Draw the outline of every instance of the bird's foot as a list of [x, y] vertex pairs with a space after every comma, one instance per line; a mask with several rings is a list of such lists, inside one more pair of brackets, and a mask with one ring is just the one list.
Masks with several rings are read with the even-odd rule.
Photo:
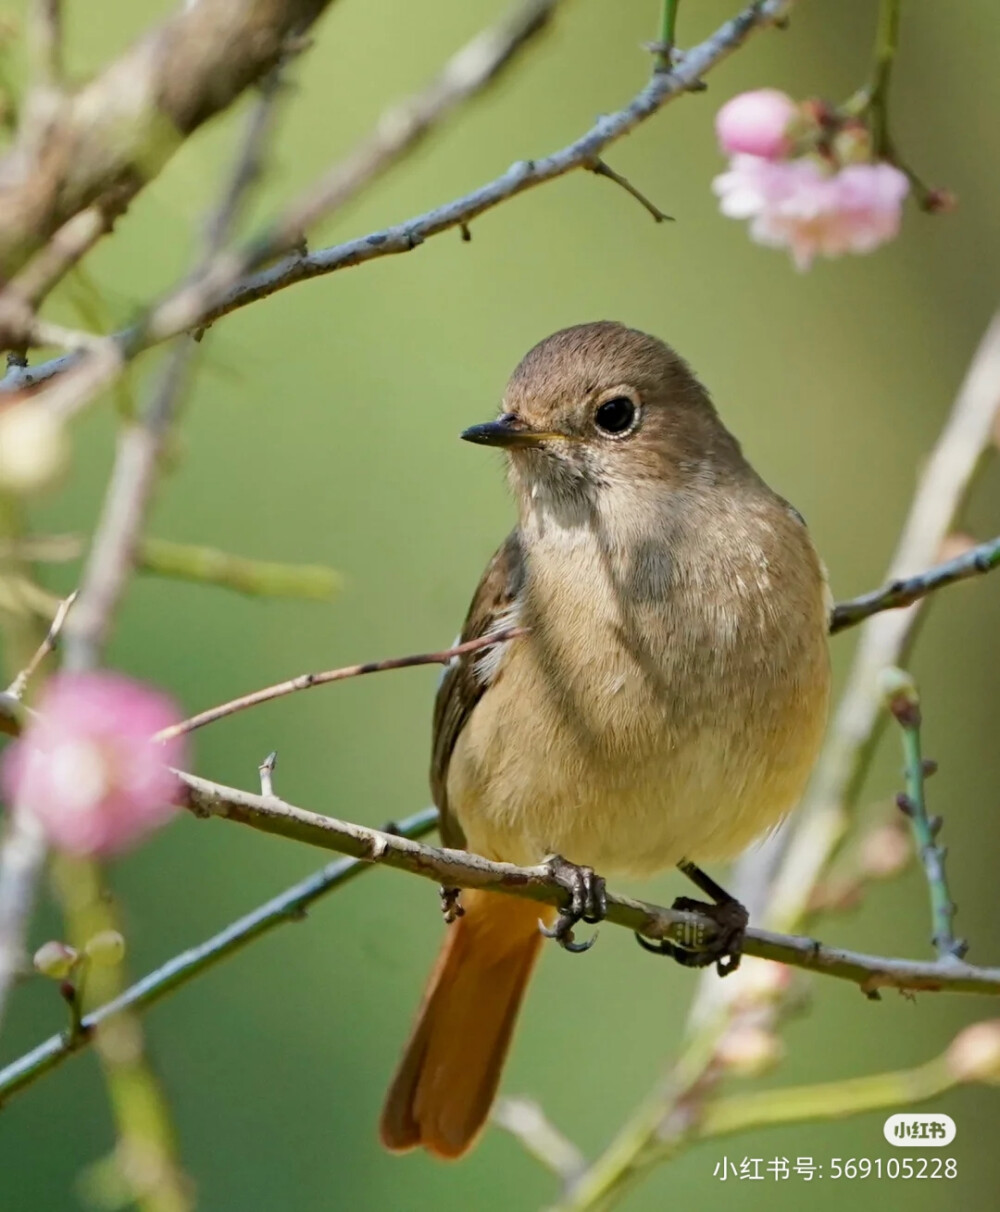
[[549, 927], [541, 923], [539, 927], [542, 934], [557, 941], [562, 948], [573, 953], [580, 953], [588, 950], [596, 940], [597, 932], [586, 941], [578, 942], [574, 940], [573, 929], [581, 921], [594, 925], [605, 919], [607, 908], [605, 881], [589, 867], [574, 865], [558, 855], [553, 855], [544, 863], [552, 876], [568, 893], [568, 903], [562, 908], [554, 925]]
[[442, 916], [446, 924], [449, 925], [463, 915], [465, 911], [460, 899], [461, 892], [460, 888], [441, 885], [439, 889]]
[[658, 954], [670, 956], [683, 966], [702, 967], [715, 963], [719, 976], [725, 976], [736, 970], [739, 966], [748, 919], [747, 909], [698, 867], [688, 860], [682, 860], [677, 867], [703, 891], [714, 899], [710, 902], [702, 902], [686, 897], [678, 897], [673, 903], [674, 910], [697, 913], [714, 921], [716, 928], [712, 938], [706, 942], [702, 928], [695, 926], [685, 931], [684, 939], [677, 942], [668, 939], [648, 940], [636, 933], [637, 940], [645, 950]]
[[725, 976], [738, 969], [748, 918], [747, 909], [738, 901], [733, 899], [718, 903], [701, 902], [688, 897], [677, 897], [672, 906], [673, 910], [696, 913], [712, 920], [717, 928], [710, 941], [703, 940], [703, 929], [696, 926], [686, 931], [683, 944], [667, 939], [648, 940], [636, 932], [636, 939], [645, 950], [670, 957], [683, 966], [700, 968], [715, 963], [719, 976]]

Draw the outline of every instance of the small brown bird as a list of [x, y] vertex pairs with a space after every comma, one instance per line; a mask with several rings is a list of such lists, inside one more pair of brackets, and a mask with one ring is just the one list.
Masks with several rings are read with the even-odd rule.
[[[462, 631], [463, 641], [521, 626], [527, 633], [451, 664], [442, 680], [435, 705], [431, 782], [444, 842], [498, 860], [534, 865], [553, 855], [553, 870], [572, 894], [572, 905], [548, 933], [573, 950], [572, 924], [601, 917], [602, 883], [592, 873], [647, 875], [677, 863], [717, 900], [719, 921], [734, 925], [725, 944], [736, 959], [745, 913], [692, 863], [733, 857], [795, 806], [814, 761], [824, 728], [829, 690], [827, 635], [830, 604], [824, 571], [800, 515], [758, 477], [685, 362], [656, 337], [603, 321], [561, 330], [529, 351], [510, 379], [499, 419], [466, 430], [463, 439], [505, 449], [520, 522], [486, 568]], [[457, 1158], [471, 1146], [490, 1112], [520, 1003], [541, 943], [537, 904], [498, 894], [464, 891], [464, 913], [452, 922], [384, 1107], [380, 1137], [392, 1151], [422, 1146], [439, 1157]]]

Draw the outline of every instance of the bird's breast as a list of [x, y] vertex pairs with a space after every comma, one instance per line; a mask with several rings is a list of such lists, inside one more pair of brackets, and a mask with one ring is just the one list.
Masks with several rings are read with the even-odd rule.
[[669, 529], [617, 549], [594, 531], [540, 538], [526, 551], [526, 575], [515, 613], [528, 634], [511, 642], [456, 745], [449, 770], [448, 797], [473, 849], [512, 861], [534, 862], [551, 852], [612, 872], [644, 873], [688, 857], [705, 859], [732, 855], [789, 810], [800, 792], [821, 738], [828, 691], [823, 573], [804, 529], [796, 522], [780, 536], [792, 544], [790, 552], [750, 515], [741, 519], [742, 532], [686, 545]]

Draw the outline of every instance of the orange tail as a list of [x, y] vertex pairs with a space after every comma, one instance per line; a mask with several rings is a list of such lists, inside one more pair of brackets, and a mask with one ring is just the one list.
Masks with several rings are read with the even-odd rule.
[[414, 1028], [387, 1095], [380, 1124], [381, 1142], [393, 1152], [421, 1146], [440, 1158], [458, 1158], [471, 1147], [490, 1111], [517, 1014], [541, 941], [537, 919], [551, 916], [547, 907], [500, 894], [466, 890], [461, 894], [465, 913], [452, 924], [428, 984]]

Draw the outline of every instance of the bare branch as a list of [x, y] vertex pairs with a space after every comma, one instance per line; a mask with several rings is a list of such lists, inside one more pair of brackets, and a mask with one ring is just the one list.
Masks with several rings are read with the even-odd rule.
[[46, 657], [57, 649], [60, 634], [68, 613], [76, 599], [78, 593], [74, 591], [65, 599], [60, 604], [47, 633], [43, 641], [26, 667], [20, 671], [5, 693], [15, 700], [21, 700], [32, 677]]
[[[130, 426], [122, 433], [103, 509], [82, 580], [79, 604], [67, 632], [67, 663], [73, 668], [93, 665], [106, 638], [117, 605], [133, 570], [147, 511], [156, 482], [160, 457], [196, 346], [191, 337], [181, 337], [141, 421]], [[263, 146], [269, 134], [278, 87], [275, 69], [265, 84], [257, 104], [251, 112], [234, 166], [218, 205], [207, 224], [202, 265], [191, 275], [194, 283], [202, 279], [230, 233], [244, 195], [258, 177]], [[107, 363], [97, 351], [97, 366], [118, 366], [121, 359], [114, 357]], [[105, 350], [114, 355], [114, 343], [104, 339]]]
[[265, 798], [273, 796], [273, 776], [277, 763], [277, 751], [271, 751], [258, 768], [260, 778], [261, 794]]
[[1000, 565], [1000, 536], [974, 547], [954, 558], [913, 576], [893, 580], [880, 589], [837, 604], [833, 611], [830, 630], [833, 634], [859, 623], [876, 613], [908, 606], [940, 588], [993, 570]]
[[962, 959], [968, 950], [968, 942], [955, 936], [953, 925], [956, 908], [951, 896], [945, 870], [946, 851], [936, 843], [942, 823], [941, 817], [931, 817], [927, 811], [925, 785], [928, 769], [932, 772], [937, 768], [932, 762], [929, 769], [923, 757], [921, 735], [922, 716], [915, 682], [904, 671], [891, 667], [884, 672], [882, 686], [889, 710], [902, 730], [906, 792], [897, 796], [897, 805], [909, 820], [917, 853], [923, 866], [929, 889], [933, 927], [932, 940], [940, 960], [953, 956]]
[[[307, 255], [293, 255], [259, 272], [249, 273], [187, 322], [202, 328], [228, 314], [297, 283], [387, 256], [410, 252], [435, 235], [454, 229], [466, 231], [472, 220], [504, 202], [549, 181], [592, 165], [605, 149], [696, 84], [700, 78], [745, 42], [753, 32], [774, 23], [789, 8], [789, 0], [764, 0], [747, 6], [738, 16], [725, 23], [705, 41], [687, 52], [672, 72], [657, 72], [645, 87], [619, 111], [603, 116], [576, 141], [540, 159], [517, 162], [498, 178], [465, 195], [407, 221]], [[0, 391], [44, 382], [78, 365], [79, 358], [56, 358], [31, 369], [12, 371], [0, 385]], [[156, 323], [125, 330], [115, 336], [118, 350], [138, 351], [143, 345], [166, 339]]]
[[156, 734], [155, 740], [165, 741], [179, 735], [185, 734], [242, 710], [299, 691], [372, 673], [433, 664], [446, 664], [454, 659], [507, 641], [525, 633], [523, 628], [511, 628], [493, 635], [484, 636], [442, 651], [419, 654], [354, 665], [316, 673], [308, 673], [256, 691], [199, 713]]
[[103, 346], [43, 393], [46, 405], [62, 415], [78, 410], [119, 374], [126, 361], [151, 345], [190, 330], [200, 330], [215, 305], [250, 271], [301, 244], [306, 229], [320, 218], [340, 208], [412, 150], [428, 132], [463, 103], [488, 87], [536, 34], [544, 28], [560, 0], [528, 0], [511, 18], [476, 36], [447, 63], [440, 74], [426, 89], [384, 113], [372, 135], [261, 233], [238, 250], [217, 250], [197, 275], [158, 303], [140, 323], [122, 335], [105, 338]]
[[594, 174], [611, 180], [637, 201], [653, 218], [655, 222], [673, 221], [673, 216], [666, 214], [641, 192], [626, 178], [612, 169], [603, 160], [597, 159], [588, 167]]
[[[177, 771], [183, 787], [183, 805], [199, 817], [223, 817], [262, 831], [409, 872], [448, 887], [465, 887], [501, 892], [562, 908], [566, 893], [546, 865], [526, 868], [507, 863], [492, 862], [470, 852], [423, 845], [401, 837], [298, 808], [275, 797], [263, 797]], [[871, 996], [883, 987], [1000, 995], [1000, 969], [981, 968], [958, 962], [921, 962], [870, 956], [826, 946], [813, 939], [751, 928], [747, 932], [743, 952], [850, 981]], [[669, 909], [643, 901], [609, 894], [607, 920], [653, 939], [666, 938], [693, 949], [709, 944], [717, 934], [716, 922], [694, 913]]]

